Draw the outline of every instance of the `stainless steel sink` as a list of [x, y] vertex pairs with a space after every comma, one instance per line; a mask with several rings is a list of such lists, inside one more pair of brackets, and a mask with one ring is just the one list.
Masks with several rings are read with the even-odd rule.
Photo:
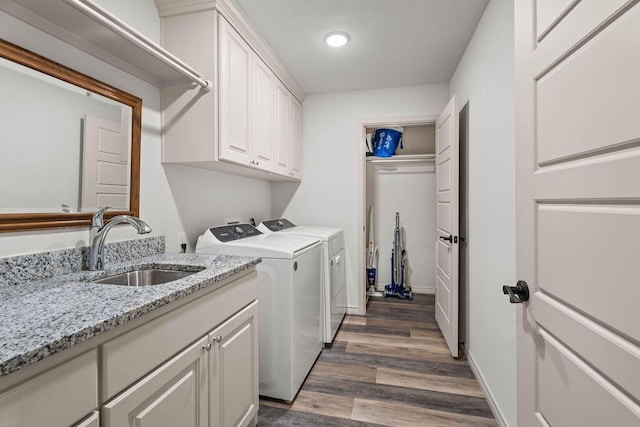
[[95, 283], [113, 285], [136, 286], [150, 286], [162, 284], [174, 281], [196, 273], [198, 271], [185, 271], [156, 269], [142, 269], [116, 275], [92, 281]]

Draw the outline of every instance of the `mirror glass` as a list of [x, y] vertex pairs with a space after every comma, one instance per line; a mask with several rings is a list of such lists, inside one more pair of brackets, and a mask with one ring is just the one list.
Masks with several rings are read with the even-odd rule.
[[12, 221], [22, 223], [17, 229], [48, 228], [46, 224], [38, 223], [44, 219], [52, 222], [49, 226], [82, 225], [99, 206], [112, 206], [112, 213], [138, 214], [139, 153], [141, 100], [137, 98], [4, 41], [0, 40], [0, 113], [2, 135], [2, 155], [0, 159], [0, 231], [11, 230]]

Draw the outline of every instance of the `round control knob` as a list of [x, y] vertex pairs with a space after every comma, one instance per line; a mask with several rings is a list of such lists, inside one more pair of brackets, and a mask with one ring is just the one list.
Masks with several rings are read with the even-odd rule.
[[235, 232], [241, 234], [242, 234], [243, 230], [241, 227], [235, 227]]

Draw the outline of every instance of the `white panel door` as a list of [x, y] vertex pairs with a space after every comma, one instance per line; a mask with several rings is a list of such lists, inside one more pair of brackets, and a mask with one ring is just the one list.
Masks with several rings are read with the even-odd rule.
[[250, 94], [252, 51], [250, 47], [221, 15], [219, 21], [219, 152], [219, 159], [235, 162], [246, 165], [250, 165]]
[[302, 105], [292, 96], [290, 96], [290, 108], [289, 113], [290, 117], [289, 130], [289, 149], [290, 155], [289, 176], [300, 179], [301, 173], [301, 155], [302, 133]]
[[640, 2], [624, 0], [590, 0], [561, 2], [527, 0], [515, 2], [516, 54], [517, 270], [519, 279], [528, 284], [529, 300], [517, 306], [518, 426], [640, 426], [640, 320], [638, 313], [640, 274], [637, 243], [640, 239], [640, 48]]
[[454, 96], [447, 105], [436, 122], [436, 201], [437, 205], [436, 256], [436, 291], [435, 312], [436, 320], [448, 345], [453, 357], [458, 357], [458, 228], [458, 176], [459, 148], [456, 104]]
[[275, 131], [274, 154], [274, 172], [279, 174], [288, 176], [290, 161], [290, 152], [289, 123], [290, 117], [289, 113], [290, 103], [289, 99], [290, 95], [287, 89], [280, 81], [276, 79], [275, 100]]
[[254, 54], [253, 57], [253, 104], [254, 112], [252, 116], [251, 157], [252, 165], [259, 169], [271, 172], [273, 168], [274, 136], [275, 134], [274, 107], [275, 77], [273, 73], [263, 61]]
[[129, 192], [130, 166], [128, 160], [130, 134], [123, 133], [124, 126], [119, 123], [97, 117], [86, 115], [84, 119], [83, 140], [81, 205], [80, 209], [84, 211], [93, 210], [100, 206], [111, 206], [115, 210], [129, 210]]

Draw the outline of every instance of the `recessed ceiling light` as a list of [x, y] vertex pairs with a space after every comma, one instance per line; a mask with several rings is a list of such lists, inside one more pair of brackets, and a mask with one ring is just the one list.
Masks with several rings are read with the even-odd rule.
[[326, 44], [332, 47], [340, 47], [346, 45], [350, 40], [350, 36], [347, 32], [335, 31], [326, 34], [323, 39]]

